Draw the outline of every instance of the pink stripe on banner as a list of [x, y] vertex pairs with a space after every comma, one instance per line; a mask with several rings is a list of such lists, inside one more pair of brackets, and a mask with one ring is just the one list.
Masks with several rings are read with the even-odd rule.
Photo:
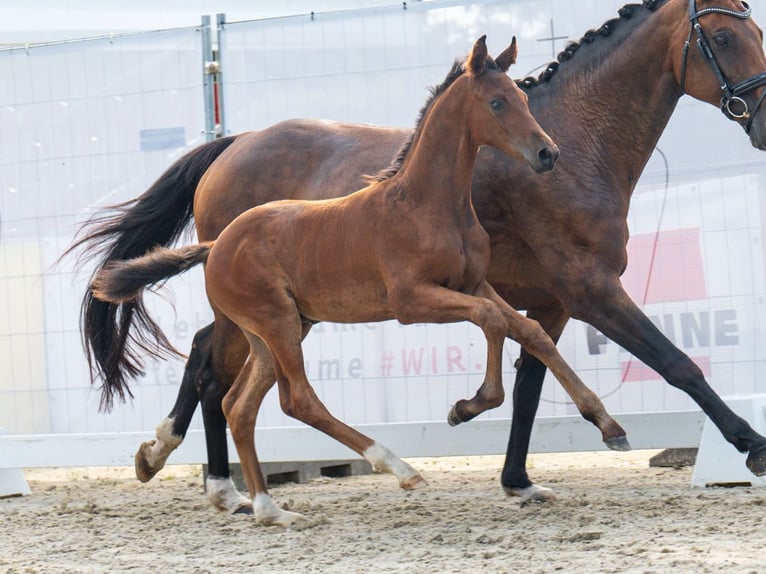
[[[622, 382], [656, 381], [663, 378], [649, 367], [635, 359], [621, 363]], [[701, 369], [706, 378], [709, 378], [711, 365], [709, 356], [700, 356], [696, 357], [690, 357], [693, 362]]]
[[[700, 233], [698, 228], [687, 228], [660, 232], [633, 236], [628, 243], [628, 266], [622, 278], [622, 282], [625, 289], [637, 304], [706, 299], [705, 279], [700, 244]], [[647, 290], [647, 279], [650, 283]], [[655, 252], [655, 236], [657, 243]]]

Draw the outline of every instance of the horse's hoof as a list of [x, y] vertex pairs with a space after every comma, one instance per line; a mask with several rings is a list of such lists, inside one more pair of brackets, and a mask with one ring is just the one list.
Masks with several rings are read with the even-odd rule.
[[458, 425], [463, 422], [461, 418], [457, 415], [455, 404], [453, 405], [450, 410], [448, 414], [447, 421], [449, 425], [453, 427]]
[[152, 441], [142, 443], [134, 458], [135, 473], [137, 478], [142, 482], [147, 482], [153, 478], [162, 468], [164, 464], [156, 468], [154, 467], [148, 462], [147, 455], [150, 452], [156, 441], [152, 439]]
[[526, 488], [510, 487], [504, 487], [505, 493], [510, 497], [520, 497], [520, 508], [532, 503], [547, 503], [555, 501], [557, 497], [552, 489], [534, 484]]
[[404, 480], [400, 481], [400, 487], [405, 490], [411, 491], [420, 489], [429, 485], [425, 480], [419, 473]]
[[253, 515], [254, 513], [252, 504], [243, 504], [236, 509], [231, 513], [235, 515], [241, 514], [244, 515]]
[[628, 451], [633, 450], [626, 436], [624, 434], [623, 436], [613, 437], [605, 440], [604, 442], [607, 447], [612, 450], [617, 451]]
[[764, 445], [759, 448], [749, 452], [746, 462], [747, 468], [756, 476], [762, 476], [766, 475], [766, 445]]
[[268, 494], [262, 493], [256, 495], [253, 501], [253, 507], [256, 520], [258, 524], [269, 526], [281, 526], [286, 528], [299, 521], [306, 520], [306, 516], [298, 513], [286, 510], [276, 505]]

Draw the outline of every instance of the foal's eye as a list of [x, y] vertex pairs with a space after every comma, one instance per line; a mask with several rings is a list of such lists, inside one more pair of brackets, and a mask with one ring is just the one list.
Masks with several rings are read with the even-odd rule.
[[504, 104], [502, 100], [496, 99], [491, 101], [490, 102], [490, 107], [491, 107], [493, 111], [500, 111], [504, 106]]

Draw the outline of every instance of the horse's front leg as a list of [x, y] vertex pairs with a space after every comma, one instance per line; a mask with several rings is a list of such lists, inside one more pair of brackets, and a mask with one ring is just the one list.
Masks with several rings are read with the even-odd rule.
[[499, 306], [494, 302], [485, 297], [459, 292], [434, 284], [423, 283], [413, 287], [408, 284], [390, 292], [389, 301], [397, 319], [404, 324], [413, 323], [450, 323], [462, 321], [469, 321], [481, 329], [487, 341], [487, 356], [485, 377], [475, 396], [469, 400], [460, 400], [453, 407], [448, 415], [448, 423], [453, 426], [472, 419], [485, 411], [500, 406], [504, 401], [505, 396], [502, 381], [502, 352], [507, 330], [507, 322]]
[[[519, 497], [522, 506], [532, 502], [544, 502], [555, 499], [555, 494], [551, 489], [533, 483], [528, 477], [526, 464], [533, 425], [537, 412], [546, 370], [544, 363], [529, 353], [522, 346], [520, 356], [516, 363], [517, 372], [513, 392], [513, 413], [509, 440], [500, 483], [508, 496]], [[559, 304], [541, 311], [535, 310], [528, 311], [527, 317], [538, 322], [556, 344], [569, 318]]]
[[[561, 356], [555, 344], [538, 322], [524, 316], [502, 299], [488, 283], [484, 282], [477, 294], [496, 304], [507, 321], [507, 335], [523, 346], [528, 352], [541, 360], [554, 375], [573, 401], [584, 418], [597, 426], [602, 433], [602, 439], [609, 448], [622, 451], [631, 450], [624, 429], [609, 415], [599, 397], [587, 387]], [[450, 423], [468, 420], [463, 414], [472, 401], [460, 401], [454, 406], [450, 419]]]
[[623, 290], [618, 279], [605, 284], [583, 286], [587, 291], [589, 297], [582, 297], [583, 293], [573, 293], [571, 305], [572, 316], [590, 323], [610, 339], [621, 346], [659, 374], [671, 385], [687, 393], [702, 409], [729, 442], [739, 451], [748, 453], [746, 464], [750, 471], [757, 476], [766, 475], [766, 438], [755, 432], [751, 426], [728, 407], [706, 381], [700, 368], [686, 355], [669, 341]]

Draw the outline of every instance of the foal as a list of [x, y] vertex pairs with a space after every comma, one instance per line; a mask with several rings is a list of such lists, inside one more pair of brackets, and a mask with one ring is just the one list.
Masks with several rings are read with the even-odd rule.
[[558, 149], [529, 113], [525, 95], [505, 73], [516, 57], [516, 40], [495, 60], [488, 56], [484, 37], [478, 39], [464, 64], [456, 64], [424, 108], [411, 140], [404, 146], [396, 166], [367, 187], [347, 197], [318, 201], [278, 201], [251, 209], [235, 219], [215, 241], [177, 249], [160, 249], [140, 258], [108, 266], [95, 277], [92, 287], [95, 297], [117, 303], [135, 298], [141, 289], [206, 261], [205, 276], [208, 295], [215, 311], [239, 325], [250, 345], [250, 355], [223, 403], [258, 522], [287, 526], [302, 516], [279, 508], [270, 498], [253, 443], [256, 417], [264, 396], [277, 380], [281, 408], [288, 414], [324, 432], [366, 458], [375, 468], [393, 473], [406, 490], [426, 485], [421, 475], [386, 448], [333, 417], [313, 392], [305, 373], [301, 343], [313, 324], [320, 321], [355, 323], [396, 319], [405, 324], [420, 322], [446, 323], [468, 320], [480, 327], [487, 338], [487, 368], [483, 384], [472, 399], [457, 402], [449, 418], [452, 424], [467, 420], [503, 402], [501, 362], [505, 335], [514, 338], [549, 367], [577, 402], [595, 400], [596, 418], [605, 425], [616, 424], [558, 354], [555, 345], [536, 322], [526, 319], [502, 300], [485, 280], [490, 254], [489, 237], [476, 218], [470, 196], [472, 170], [480, 145], [489, 145], [527, 162], [537, 173], [552, 169], [558, 156]]

